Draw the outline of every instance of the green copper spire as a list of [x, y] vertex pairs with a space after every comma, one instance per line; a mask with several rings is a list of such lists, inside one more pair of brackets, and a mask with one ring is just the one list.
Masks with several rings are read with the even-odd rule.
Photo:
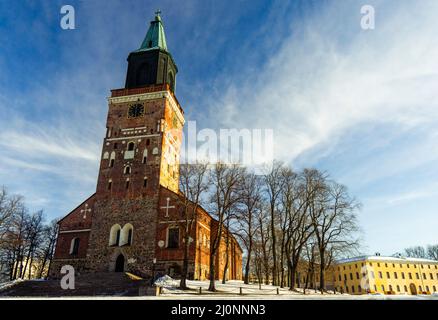
[[155, 14], [155, 20], [151, 21], [150, 26], [146, 35], [142, 43], [140, 48], [135, 51], [144, 51], [158, 48], [163, 50], [167, 52], [167, 48], [165, 35], [163, 26], [160, 15], [161, 11], [159, 9]]

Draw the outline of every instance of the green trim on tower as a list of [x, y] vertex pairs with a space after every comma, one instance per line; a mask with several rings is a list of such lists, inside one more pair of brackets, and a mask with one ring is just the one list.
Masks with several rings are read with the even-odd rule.
[[157, 11], [155, 17], [154, 21], [151, 21], [150, 26], [146, 35], [142, 43], [140, 48], [133, 52], [145, 51], [155, 49], [159, 49], [163, 50], [167, 52], [166, 38], [165, 37], [164, 29], [160, 15], [160, 11]]

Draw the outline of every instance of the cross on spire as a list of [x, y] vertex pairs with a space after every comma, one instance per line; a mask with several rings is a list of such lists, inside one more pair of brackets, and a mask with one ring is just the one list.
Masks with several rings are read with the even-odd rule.
[[169, 209], [174, 208], [175, 208], [175, 206], [171, 206], [169, 205], [170, 203], [170, 199], [168, 196], [166, 199], [166, 206], [162, 206], [159, 208], [164, 209], [166, 209], [166, 212], [165, 217], [169, 217], [169, 213], [168, 215]]
[[86, 219], [87, 216], [87, 212], [91, 212], [91, 210], [92, 209], [88, 208], [88, 204], [85, 204], [85, 208], [80, 210], [81, 213], [83, 213], [83, 219]]
[[154, 13], [157, 15], [160, 15], [161, 14], [161, 10], [160, 9], [156, 9], [158, 10]]

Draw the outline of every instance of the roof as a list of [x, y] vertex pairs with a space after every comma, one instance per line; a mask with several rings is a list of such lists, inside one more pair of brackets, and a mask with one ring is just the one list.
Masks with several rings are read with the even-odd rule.
[[150, 22], [150, 26], [144, 39], [139, 49], [133, 52], [147, 51], [155, 49], [159, 49], [163, 50], [167, 52], [167, 47], [165, 34], [163, 24], [160, 15], [161, 11], [157, 11], [154, 20]]
[[336, 261], [336, 264], [342, 264], [361, 261], [388, 261], [400, 263], [406, 263], [410, 262], [415, 263], [429, 263], [438, 264], [438, 261], [435, 260], [419, 258], [408, 257], [380, 256], [373, 255], [369, 255], [367, 256], [359, 256], [351, 258], [343, 259]]
[[88, 201], [97, 194], [95, 193], [94, 193], [86, 199], [76, 207], [72, 210], [69, 213], [59, 220], [58, 220], [57, 224], [60, 224], [60, 222], [67, 218], [70, 215], [74, 212], [80, 207]]

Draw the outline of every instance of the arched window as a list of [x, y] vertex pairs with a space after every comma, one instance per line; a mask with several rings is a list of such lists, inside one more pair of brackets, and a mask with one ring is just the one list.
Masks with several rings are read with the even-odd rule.
[[120, 242], [121, 228], [122, 227], [118, 224], [114, 224], [116, 225], [113, 225], [110, 231], [109, 244], [111, 246], [118, 246]]
[[130, 245], [132, 244], [133, 234], [133, 227], [130, 223], [126, 223], [128, 224], [125, 224], [121, 231], [120, 242], [120, 246], [126, 245]]
[[124, 170], [124, 174], [130, 174], [131, 172], [131, 168], [129, 165], [125, 167]]
[[109, 153], [108, 152], [104, 152], [103, 157], [103, 159], [106, 159], [104, 160], [109, 159]]
[[168, 75], [168, 82], [171, 90], [174, 91], [175, 83], [174, 77], [172, 72], [169, 72]]
[[133, 151], [135, 147], [135, 143], [133, 142], [129, 142], [128, 144], [127, 151]]
[[115, 157], [116, 155], [114, 151], [112, 152], [111, 152], [109, 164], [109, 167], [113, 167], [115, 162]]
[[147, 160], [148, 151], [149, 150], [145, 149], [144, 148], [143, 157], [142, 163], [145, 164], [146, 164]]
[[79, 251], [80, 238], [75, 238], [71, 240], [70, 253], [70, 255], [77, 255]]

